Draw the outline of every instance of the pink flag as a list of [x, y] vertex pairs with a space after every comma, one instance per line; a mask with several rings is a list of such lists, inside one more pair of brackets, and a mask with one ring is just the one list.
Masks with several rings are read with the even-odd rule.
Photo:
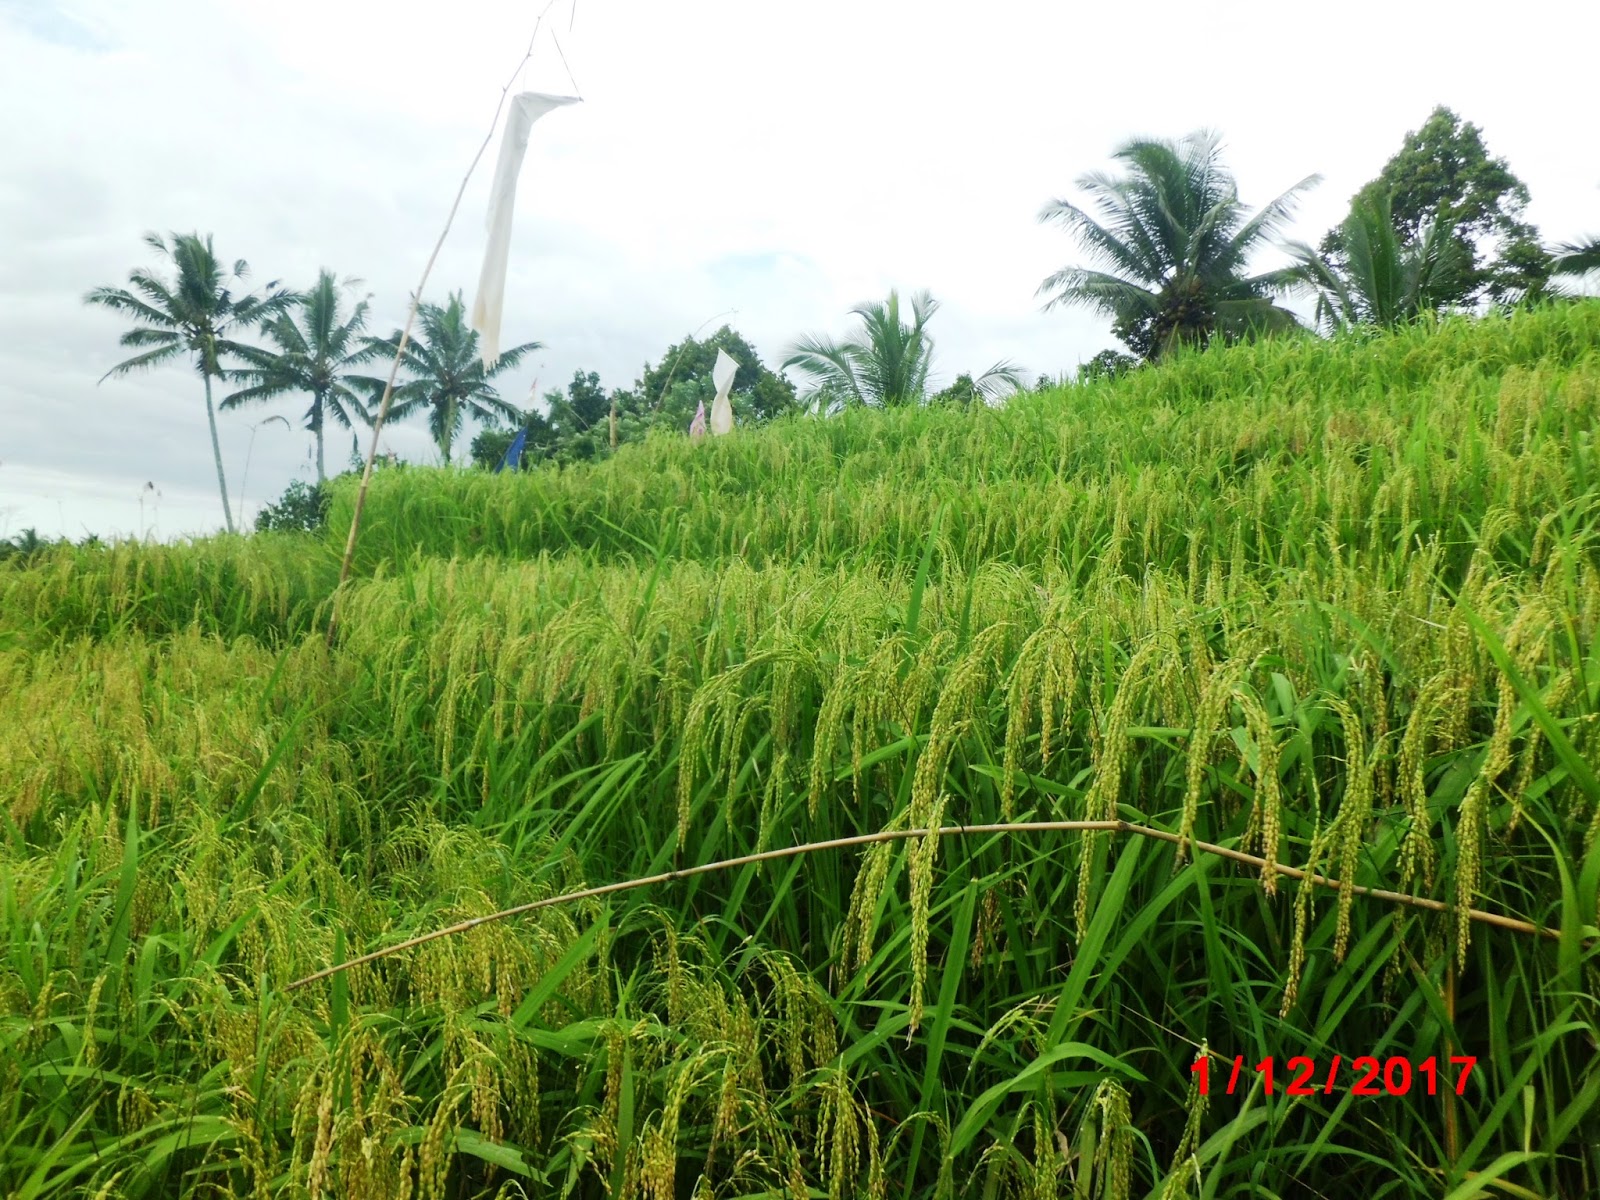
[[697, 410], [689, 430], [689, 435], [692, 441], [700, 441], [707, 433], [707, 417], [703, 400], [697, 405]]

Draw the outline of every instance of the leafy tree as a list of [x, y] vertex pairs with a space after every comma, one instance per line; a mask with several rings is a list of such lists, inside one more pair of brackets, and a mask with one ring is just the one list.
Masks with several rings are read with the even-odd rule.
[[556, 436], [555, 430], [545, 416], [535, 409], [523, 414], [523, 419], [509, 427], [493, 426], [484, 429], [474, 439], [471, 445], [471, 456], [474, 463], [491, 470], [499, 466], [520, 430], [526, 427], [528, 434], [517, 469], [529, 469], [550, 455], [555, 446]]
[[[503, 460], [519, 430], [500, 426], [488, 426], [479, 431], [474, 437], [469, 452], [474, 465], [491, 470], [497, 467]], [[529, 464], [526, 449], [517, 469], [525, 469]]]
[[598, 373], [576, 370], [565, 393], [552, 391], [545, 394], [551, 422], [559, 438], [571, 439], [607, 425], [610, 408], [610, 400], [601, 385]]
[[[258, 532], [316, 532], [325, 527], [332, 501], [334, 484], [341, 479], [359, 480], [365, 470], [365, 460], [353, 445], [348, 469], [333, 478], [313, 483], [300, 480], [291, 480], [277, 502], [261, 509], [256, 515], [255, 527]], [[375, 471], [403, 470], [407, 464], [392, 452], [382, 452], [375, 457], [373, 465]]]
[[[503, 460], [517, 434], [518, 429], [499, 426], [486, 426], [475, 435], [469, 449], [470, 458], [474, 465], [492, 470]], [[528, 465], [526, 452], [517, 469], [524, 469]]]
[[370, 425], [370, 419], [355, 389], [367, 380], [351, 370], [380, 354], [383, 346], [361, 336], [368, 316], [368, 300], [359, 300], [347, 315], [341, 311], [340, 288], [332, 272], [323, 268], [313, 288], [302, 296], [297, 311], [286, 311], [264, 325], [262, 330], [277, 349], [241, 345], [236, 354], [249, 365], [227, 373], [231, 379], [251, 385], [226, 397], [220, 405], [226, 410], [288, 393], [306, 393], [312, 398], [304, 417], [305, 427], [316, 435], [317, 483], [325, 482], [324, 427], [329, 417], [347, 429], [353, 429], [353, 416]]
[[[1400, 151], [1388, 160], [1378, 177], [1366, 184], [1354, 199], [1370, 207], [1386, 196], [1401, 243], [1406, 249], [1419, 245], [1428, 229], [1448, 229], [1459, 246], [1464, 267], [1445, 305], [1467, 307], [1486, 297], [1501, 303], [1542, 294], [1550, 273], [1550, 255], [1540, 247], [1536, 228], [1524, 219], [1530, 192], [1504, 159], [1490, 157], [1480, 129], [1441, 105], [1435, 108], [1421, 128], [1407, 133]], [[1320, 249], [1337, 270], [1346, 251], [1343, 225], [1327, 234]]]
[[497, 465], [524, 419], [529, 423], [530, 435], [522, 462], [527, 467], [546, 460], [569, 463], [604, 457], [612, 445], [612, 416], [616, 418], [616, 444], [643, 440], [655, 428], [685, 431], [698, 402], [709, 406], [714, 396], [712, 372], [719, 349], [728, 352], [739, 363], [730, 396], [736, 419], [742, 424], [757, 423], [795, 408], [794, 387], [787, 378], [768, 370], [753, 347], [728, 325], [702, 340], [691, 337], [669, 347], [658, 365], [647, 363], [632, 388], [605, 391], [597, 372], [577, 370], [564, 390], [548, 390], [541, 396], [545, 412], [513, 417], [508, 428], [498, 424], [482, 432], [474, 443], [473, 460], [488, 468]]
[[1393, 220], [1388, 195], [1363, 193], [1354, 200], [1350, 213], [1339, 229], [1340, 254], [1329, 258], [1300, 242], [1285, 247], [1297, 258], [1296, 272], [1301, 287], [1317, 297], [1317, 322], [1330, 329], [1363, 324], [1391, 327], [1449, 307], [1460, 294], [1462, 281], [1471, 268], [1468, 253], [1449, 226], [1441, 222], [1425, 222], [1408, 245]]
[[[613, 392], [618, 418], [618, 442], [641, 441], [654, 431], [659, 430], [682, 436], [687, 431], [698, 406], [703, 404], [709, 416], [715, 397], [715, 381], [708, 374], [671, 379], [664, 391], [647, 400], [647, 393], [633, 389]], [[741, 427], [756, 424], [760, 419], [748, 394], [732, 391], [730, 401], [736, 424]]]
[[[726, 324], [702, 341], [691, 337], [669, 347], [656, 367], [647, 364], [631, 395], [618, 395], [620, 411], [630, 398], [640, 412], [668, 412], [667, 397], [678, 383], [702, 381], [708, 388], [719, 348], [739, 363], [729, 395], [737, 416], [757, 422], [770, 420], [796, 408], [795, 386], [782, 374], [770, 371], [746, 339]], [[692, 415], [696, 401], [689, 404], [688, 413], [671, 412], [674, 425], [680, 416], [684, 425]], [[713, 387], [704, 394], [708, 405], [715, 392]], [[701, 388], [691, 389], [698, 400]], [[678, 392], [679, 399], [690, 393]]]
[[951, 384], [932, 395], [928, 401], [930, 405], [944, 405], [968, 408], [975, 402], [982, 402], [982, 396], [975, 382], [969, 373], [961, 373]]
[[173, 233], [169, 240], [151, 232], [143, 240], [153, 251], [173, 264], [177, 275], [171, 282], [141, 268], [129, 272], [130, 288], [99, 287], [88, 292], [84, 301], [135, 319], [136, 325], [121, 336], [119, 344], [143, 351], [111, 368], [102, 379], [166, 363], [188, 354], [203, 380], [212, 447], [227, 529], [231, 533], [234, 527], [216, 425], [211, 380], [224, 377], [223, 358], [244, 350], [231, 334], [277, 318], [298, 298], [271, 281], [260, 294], [236, 295], [236, 286], [248, 275], [248, 265], [242, 258], [226, 269], [216, 258], [211, 235]]
[[768, 369], [748, 341], [727, 325], [703, 340], [691, 337], [669, 346], [658, 365], [647, 363], [632, 388], [603, 392], [597, 373], [577, 371], [565, 392], [549, 391], [543, 397], [555, 433], [545, 456], [566, 463], [604, 456], [611, 444], [611, 417], [616, 416], [616, 444], [642, 440], [655, 428], [685, 431], [699, 402], [710, 406], [715, 393], [711, 374], [720, 348], [739, 363], [729, 397], [738, 423], [749, 424], [770, 419], [796, 407], [794, 387], [787, 378]]
[[[429, 429], [447, 464], [450, 460], [452, 447], [466, 416], [492, 421], [501, 418], [520, 422], [522, 412], [499, 396], [491, 381], [519, 364], [524, 356], [544, 347], [539, 341], [528, 342], [503, 350], [494, 365], [486, 369], [479, 354], [477, 333], [469, 325], [460, 291], [452, 294], [445, 306], [423, 303], [417, 311], [418, 333], [408, 344], [402, 361], [411, 377], [396, 387], [391, 403], [390, 417], [401, 420], [419, 411], [427, 414]], [[392, 357], [402, 337], [398, 330], [385, 339], [371, 339]], [[382, 393], [384, 381], [367, 377], [364, 382], [376, 397]]]
[[[686, 431], [697, 404], [702, 398], [708, 410], [714, 398], [714, 386], [710, 377], [672, 378], [664, 390], [651, 397], [642, 381], [637, 381], [633, 389], [615, 389], [611, 395], [611, 402], [617, 417], [617, 444], [644, 440], [656, 428], [681, 434]], [[731, 399], [736, 419], [742, 423], [751, 419], [748, 408], [736, 394]], [[664, 378], [664, 373], [658, 373], [657, 378]], [[646, 375], [652, 371], [647, 365]]]
[[548, 445], [542, 457], [565, 463], [585, 461], [602, 456], [609, 447], [609, 417], [612, 402], [601, 385], [598, 373], [579, 370], [574, 374], [565, 391], [549, 390], [542, 397], [547, 415], [545, 419], [550, 429]]
[[1046, 308], [1061, 304], [1088, 307], [1113, 319], [1113, 333], [1143, 359], [1154, 360], [1178, 345], [1204, 345], [1217, 335], [1232, 340], [1260, 332], [1294, 327], [1294, 316], [1271, 302], [1286, 284], [1280, 273], [1248, 274], [1248, 259], [1286, 222], [1300, 194], [1319, 180], [1312, 175], [1250, 216], [1238, 199], [1234, 178], [1222, 165], [1217, 135], [1202, 130], [1177, 141], [1134, 139], [1118, 147], [1112, 157], [1128, 169], [1120, 178], [1099, 171], [1082, 176], [1077, 185], [1091, 197], [1093, 212], [1064, 200], [1054, 200], [1040, 212], [1040, 221], [1060, 223], [1076, 236], [1097, 267], [1067, 267], [1044, 279], [1038, 292], [1050, 295]]
[[324, 479], [313, 485], [300, 480], [293, 480], [278, 501], [261, 509], [255, 517], [255, 527], [258, 532], [316, 532], [325, 526], [332, 496]]
[[[364, 474], [366, 459], [360, 447], [360, 440], [358, 434], [352, 430], [352, 439], [345, 474]], [[374, 470], [386, 467], [402, 466], [403, 462], [393, 450], [382, 450], [374, 457]], [[380, 394], [384, 381], [375, 380], [370, 382], [376, 384], [376, 389]]]
[[[824, 336], [805, 336], [791, 348], [783, 366], [796, 366], [815, 378], [819, 390], [835, 402], [888, 406], [922, 402], [932, 364], [933, 342], [926, 328], [939, 305], [925, 289], [911, 296], [912, 323], [902, 321], [898, 291], [892, 289], [886, 303], [867, 302], [850, 311], [862, 321], [856, 337], [841, 342]], [[987, 397], [1021, 385], [1017, 371], [1007, 362], [999, 362], [972, 382], [975, 389]]]
[[1108, 348], [1098, 353], [1087, 362], [1081, 365], [1077, 374], [1077, 380], [1081, 383], [1104, 379], [1114, 379], [1139, 366], [1139, 360], [1112, 348]]

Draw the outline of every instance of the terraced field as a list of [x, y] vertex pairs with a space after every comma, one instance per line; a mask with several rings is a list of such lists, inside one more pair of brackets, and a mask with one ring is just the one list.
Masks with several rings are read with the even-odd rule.
[[[594, 466], [502, 476], [405, 468], [377, 474], [333, 645], [324, 638], [354, 495], [340, 493], [328, 533], [60, 551], [0, 568], [0, 1191], [12, 1196], [701, 1197], [1587, 1197], [1600, 1193], [1600, 849], [1597, 509], [1600, 505], [1600, 303], [1358, 339], [1272, 343], [1194, 354], [1119, 380], [1019, 397], [1001, 410], [858, 412], [713, 440], [657, 439]], [[334, 963], [512, 905], [805, 843], [860, 841], [545, 906], [291, 988]], [[1376, 1058], [1375, 1095], [1358, 1095], [1362, 1056]], [[1312, 1061], [1315, 1085], [1293, 1089], [1292, 1057]], [[1540, 930], [1472, 920], [1473, 909]]]

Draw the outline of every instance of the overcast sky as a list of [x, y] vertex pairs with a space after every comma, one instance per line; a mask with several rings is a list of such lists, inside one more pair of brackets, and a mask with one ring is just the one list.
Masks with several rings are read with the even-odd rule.
[[[1517, 5], [1356, 0], [1316, 5], [1246, 2], [1065, 5], [1001, 0], [958, 6], [895, 0], [555, 0], [518, 88], [563, 93], [584, 97], [536, 123], [520, 181], [502, 340], [546, 343], [502, 389], [514, 403], [594, 369], [608, 388], [631, 385], [644, 363], [697, 327], [733, 323], [773, 367], [800, 333], [844, 334], [853, 304], [925, 286], [943, 303], [934, 321], [936, 383], [1010, 357], [1032, 375], [1065, 371], [1112, 343], [1107, 323], [1085, 313], [1043, 312], [1035, 289], [1046, 274], [1080, 258], [1062, 230], [1037, 224], [1037, 212], [1130, 135], [1179, 136], [1202, 126], [1220, 130], [1245, 203], [1259, 205], [1314, 171], [1325, 181], [1304, 200], [1293, 235], [1312, 241], [1343, 216], [1349, 198], [1440, 102], [1476, 123], [1532, 190], [1531, 218], [1550, 242], [1600, 230], [1600, 150], [1593, 88], [1600, 5], [1532, 0]], [[95, 383], [121, 357], [122, 318], [82, 304], [83, 293], [155, 262], [139, 238], [147, 231], [211, 232], [221, 259], [247, 258], [255, 279], [309, 285], [321, 265], [366, 281], [378, 333], [396, 328], [457, 187], [546, 0], [455, 0], [417, 5], [323, 0], [0, 0], [0, 533], [188, 535], [222, 525], [199, 378], [187, 367]], [[219, 418], [229, 489], [248, 517], [312, 468], [294, 400]], [[494, 145], [474, 176], [425, 298], [476, 284]], [[436, 459], [419, 421], [385, 431], [385, 444], [409, 459]], [[330, 436], [330, 470], [349, 456], [349, 434]]]

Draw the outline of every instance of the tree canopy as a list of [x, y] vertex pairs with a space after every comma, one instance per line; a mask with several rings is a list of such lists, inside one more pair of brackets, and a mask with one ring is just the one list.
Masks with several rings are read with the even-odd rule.
[[133, 319], [135, 325], [120, 337], [119, 344], [141, 352], [113, 366], [102, 379], [170, 363], [187, 354], [202, 378], [209, 429], [226, 525], [230, 533], [235, 530], [218, 436], [211, 380], [223, 377], [225, 358], [239, 355], [245, 346], [234, 335], [278, 316], [299, 298], [273, 280], [259, 293], [237, 294], [250, 269], [243, 258], [226, 267], [216, 256], [211, 235], [172, 233], [170, 241], [155, 233], [145, 235], [145, 244], [173, 265], [176, 276], [170, 281], [141, 268], [129, 272], [130, 288], [98, 287], [86, 294], [85, 301]]
[[699, 403], [710, 404], [714, 394], [712, 372], [719, 349], [726, 352], [738, 363], [730, 397], [739, 425], [761, 423], [797, 409], [794, 385], [783, 375], [769, 370], [754, 347], [739, 333], [726, 324], [705, 339], [690, 337], [668, 346], [658, 362], [646, 363], [632, 387], [605, 391], [597, 372], [577, 370], [564, 390], [548, 390], [541, 396], [545, 413], [505, 414], [508, 424], [485, 429], [474, 442], [473, 460], [492, 469], [503, 457], [518, 428], [530, 429], [521, 465], [526, 469], [542, 461], [575, 462], [599, 457], [610, 451], [612, 411], [617, 417], [616, 444], [641, 441], [657, 428], [685, 433]]
[[[902, 318], [898, 290], [891, 290], [885, 302], [866, 302], [850, 310], [860, 320], [856, 335], [841, 341], [822, 335], [806, 335], [792, 346], [783, 366], [796, 366], [812, 377], [816, 385], [812, 396], [825, 410], [839, 404], [890, 406], [921, 402], [926, 396], [933, 358], [933, 341], [927, 327], [940, 305], [926, 289], [912, 294], [910, 323]], [[987, 397], [1021, 385], [1015, 368], [1002, 360], [970, 383], [975, 390]]]
[[1154, 360], [1178, 345], [1202, 345], [1219, 336], [1230, 340], [1295, 325], [1294, 315], [1272, 303], [1290, 282], [1281, 272], [1249, 274], [1249, 259], [1283, 227], [1302, 192], [1319, 181], [1311, 175], [1253, 214], [1240, 202], [1233, 177], [1223, 166], [1218, 135], [1202, 130], [1176, 141], [1138, 138], [1120, 145], [1112, 156], [1126, 171], [1120, 176], [1095, 171], [1079, 178], [1078, 187], [1090, 197], [1090, 209], [1057, 198], [1040, 211], [1040, 221], [1059, 223], [1078, 239], [1094, 266], [1064, 268], [1043, 280], [1038, 292], [1050, 296], [1046, 308], [1061, 304], [1088, 307], [1113, 319], [1113, 333], [1143, 359]]
[[1304, 243], [1291, 243], [1287, 248], [1295, 255], [1301, 287], [1317, 297], [1317, 322], [1329, 330], [1363, 324], [1391, 327], [1452, 305], [1471, 266], [1466, 251], [1448, 224], [1438, 221], [1425, 221], [1412, 242], [1406, 243], [1393, 218], [1386, 193], [1357, 195], [1349, 215], [1339, 228], [1340, 254], [1326, 257]]
[[371, 424], [359, 391], [367, 378], [352, 370], [382, 353], [384, 344], [363, 337], [369, 302], [362, 298], [345, 314], [341, 302], [341, 287], [333, 272], [324, 267], [312, 289], [303, 295], [295, 309], [281, 313], [263, 326], [263, 332], [275, 348], [239, 345], [234, 352], [248, 365], [228, 372], [229, 379], [250, 385], [225, 397], [220, 406], [225, 410], [287, 394], [307, 394], [311, 401], [304, 415], [304, 426], [315, 435], [318, 484], [325, 481], [325, 424], [330, 418], [348, 430], [356, 420]]
[[[750, 420], [767, 421], [790, 411], [797, 405], [795, 387], [784, 375], [768, 369], [753, 346], [731, 326], [725, 325], [701, 341], [691, 336], [668, 347], [656, 365], [647, 364], [632, 390], [641, 411], [665, 411], [674, 383], [703, 381], [709, 385], [719, 348], [739, 363], [731, 391], [737, 413], [742, 408]], [[687, 414], [672, 413], [674, 418], [682, 414], [686, 423], [695, 408], [691, 402]]]
[[[402, 361], [410, 377], [396, 387], [391, 402], [390, 419], [402, 419], [418, 411], [426, 414], [430, 431], [446, 462], [450, 460], [453, 444], [467, 415], [491, 422], [501, 418], [520, 422], [523, 413], [500, 396], [491, 381], [517, 366], [526, 355], [544, 346], [536, 340], [504, 349], [492, 367], [486, 368], [479, 353], [478, 334], [468, 324], [461, 292], [452, 293], [445, 306], [423, 303], [417, 311], [418, 335], [408, 342]], [[374, 341], [393, 355], [402, 339], [398, 330], [388, 338]], [[376, 398], [385, 381], [369, 377], [364, 381]]]
[[[1388, 160], [1379, 175], [1358, 192], [1353, 202], [1369, 208], [1386, 200], [1402, 247], [1416, 247], [1432, 227], [1445, 229], [1458, 244], [1463, 265], [1443, 303], [1451, 307], [1468, 307], [1485, 298], [1502, 303], [1542, 295], [1551, 272], [1551, 256], [1540, 246], [1537, 229], [1525, 219], [1529, 190], [1503, 157], [1491, 157], [1479, 127], [1462, 119], [1450, 109], [1439, 105], [1419, 129], [1408, 132], [1399, 151]], [[1342, 226], [1326, 235], [1321, 248], [1326, 259], [1338, 266], [1347, 251]]]

